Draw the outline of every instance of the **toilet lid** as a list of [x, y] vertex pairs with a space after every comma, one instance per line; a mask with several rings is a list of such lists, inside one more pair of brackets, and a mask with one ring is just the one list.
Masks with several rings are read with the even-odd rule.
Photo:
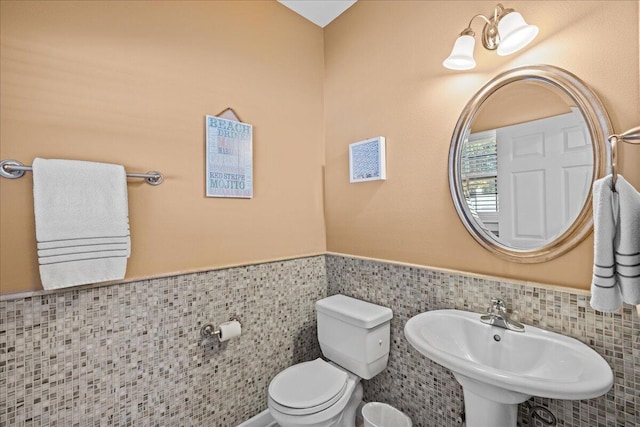
[[336, 402], [344, 394], [347, 384], [348, 374], [319, 358], [312, 361], [298, 364], [288, 368], [276, 375], [269, 385], [269, 395], [271, 399], [280, 405], [295, 410], [310, 409], [312, 413], [322, 410]]

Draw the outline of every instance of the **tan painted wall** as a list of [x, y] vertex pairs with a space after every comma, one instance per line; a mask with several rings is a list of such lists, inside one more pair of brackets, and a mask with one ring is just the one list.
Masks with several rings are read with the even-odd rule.
[[[126, 277], [132, 278], [322, 252], [326, 249], [323, 210], [324, 123], [323, 118], [323, 31], [276, 2], [227, 1], [195, 2], [60, 2], [15, 2], [1, 1], [0, 158], [13, 158], [30, 165], [34, 157], [81, 159], [124, 164], [128, 170], [142, 172], [154, 169], [164, 172], [167, 181], [155, 188], [136, 180], [129, 183], [130, 217], [133, 250]], [[254, 159], [255, 197], [251, 200], [205, 198], [204, 193], [204, 114], [216, 114], [231, 105], [245, 121], [254, 124]], [[36, 260], [31, 173], [19, 180], [0, 179], [0, 285], [2, 294], [41, 289]]]
[[[528, 21], [540, 26], [540, 35], [526, 51], [503, 58], [476, 46], [477, 69], [469, 72], [453, 72], [442, 67], [441, 62], [448, 55], [457, 35], [475, 13], [491, 14], [495, 1], [361, 1], [325, 29], [325, 89], [326, 147], [325, 210], [329, 251], [549, 283], [579, 288], [589, 288], [594, 240], [590, 236], [573, 251], [551, 262], [533, 265], [521, 265], [500, 260], [481, 247], [466, 231], [455, 212], [448, 188], [447, 162], [450, 139], [457, 119], [469, 98], [491, 77], [510, 68], [530, 64], [553, 64], [577, 74], [593, 88], [607, 106], [615, 129], [621, 131], [637, 125], [640, 120], [638, 34], [638, 1], [522, 1], [505, 3], [505, 7], [515, 7]], [[387, 182], [348, 184], [348, 144], [378, 135], [387, 137]], [[627, 145], [620, 150], [621, 172], [631, 183], [640, 188], [640, 147]], [[481, 33], [482, 23], [474, 22], [475, 33]]]
[[[322, 31], [275, 2], [0, 2], [0, 158], [15, 158], [29, 164], [35, 156], [68, 158], [123, 163], [130, 171], [163, 170], [168, 180], [157, 188], [133, 180], [129, 185], [133, 251], [126, 277], [133, 278], [321, 252], [325, 250], [584, 288], [588, 287], [592, 257], [592, 238], [558, 260], [538, 265], [519, 265], [498, 260], [475, 243], [458, 219], [449, 196], [446, 167], [449, 142], [456, 119], [471, 95], [494, 74], [520, 65], [548, 63], [571, 70], [590, 84], [607, 104], [616, 131], [635, 126], [640, 115], [638, 2], [517, 2], [513, 5], [542, 30], [537, 40], [525, 51], [505, 58], [476, 48], [477, 69], [459, 74], [440, 67], [458, 33], [475, 13], [489, 13], [496, 2], [360, 1], [324, 30], [324, 71]], [[216, 113], [231, 105], [243, 119], [254, 124], [255, 198], [249, 201], [204, 198], [203, 115]], [[30, 175], [17, 181], [0, 180], [0, 294], [40, 289], [35, 250]], [[348, 184], [347, 144], [376, 135], [387, 136], [389, 178], [385, 183]], [[620, 151], [622, 173], [635, 185], [640, 187], [640, 148], [625, 145]], [[327, 228], [325, 244], [322, 173], [326, 136], [326, 165], [324, 197]]]

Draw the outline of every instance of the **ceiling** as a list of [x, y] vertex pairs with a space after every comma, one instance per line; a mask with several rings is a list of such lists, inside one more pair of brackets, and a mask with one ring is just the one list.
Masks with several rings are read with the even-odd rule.
[[277, 1], [310, 21], [323, 28], [356, 2], [358, 0], [279, 0]]

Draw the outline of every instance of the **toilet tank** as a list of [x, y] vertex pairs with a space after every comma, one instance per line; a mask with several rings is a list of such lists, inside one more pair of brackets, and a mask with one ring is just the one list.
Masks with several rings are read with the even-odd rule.
[[364, 379], [369, 379], [376, 375], [386, 368], [388, 360], [390, 345], [390, 321], [393, 316], [392, 309], [341, 295], [334, 295], [316, 302], [318, 338], [323, 355], [333, 362]]

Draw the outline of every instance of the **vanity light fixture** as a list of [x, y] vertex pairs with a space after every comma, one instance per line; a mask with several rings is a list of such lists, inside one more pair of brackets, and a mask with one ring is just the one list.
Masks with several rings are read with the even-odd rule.
[[539, 30], [537, 26], [527, 24], [521, 14], [512, 9], [506, 9], [499, 2], [494, 9], [492, 17], [488, 18], [482, 14], [478, 14], [472, 17], [467, 27], [460, 34], [454, 45], [451, 54], [443, 63], [444, 67], [454, 70], [468, 70], [474, 68], [476, 64], [473, 55], [475, 44], [475, 33], [470, 27], [475, 18], [482, 18], [486, 23], [482, 32], [482, 43], [486, 50], [497, 50], [498, 55], [503, 56], [511, 54], [525, 47], [535, 38]]

